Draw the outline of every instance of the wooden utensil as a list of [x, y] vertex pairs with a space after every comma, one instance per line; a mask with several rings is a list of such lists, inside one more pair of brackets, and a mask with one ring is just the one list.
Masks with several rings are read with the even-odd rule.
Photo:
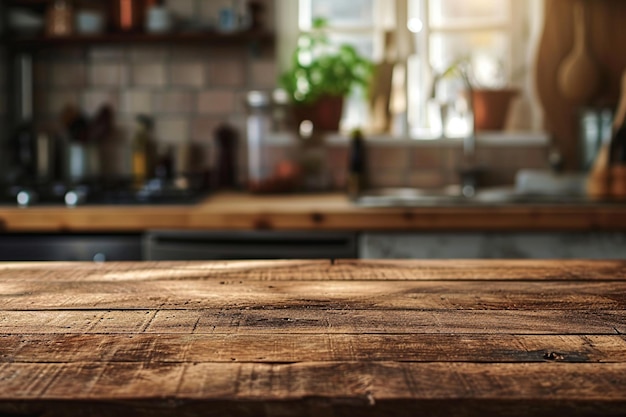
[[370, 128], [377, 132], [388, 132], [391, 124], [390, 99], [391, 99], [393, 71], [397, 60], [397, 50], [394, 32], [389, 31], [385, 33], [385, 56], [383, 61], [376, 64], [374, 70], [374, 76], [372, 80], [370, 97], [371, 123]]
[[615, 133], [626, 121], [626, 71], [623, 72], [622, 79], [622, 84], [620, 98], [619, 102], [615, 116], [613, 126], [613, 132]]
[[587, 45], [587, 31], [585, 15], [585, 5], [584, 0], [579, 0], [574, 5], [574, 29], [575, 35], [573, 48], [570, 53], [564, 60], [559, 68], [558, 77], [558, 82], [560, 90], [564, 97], [577, 103], [582, 104], [587, 102], [595, 96], [598, 91], [600, 84], [600, 75], [598, 67]]

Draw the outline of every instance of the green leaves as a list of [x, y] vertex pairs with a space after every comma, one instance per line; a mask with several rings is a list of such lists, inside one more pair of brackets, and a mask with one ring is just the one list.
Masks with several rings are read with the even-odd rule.
[[370, 82], [373, 66], [370, 60], [362, 56], [352, 45], [344, 44], [336, 45], [331, 42], [324, 30], [327, 25], [326, 19], [316, 18], [313, 22], [313, 32], [301, 34], [291, 60], [291, 68], [280, 76], [279, 83], [290, 95], [295, 103], [310, 103], [322, 96], [347, 96], [356, 85], [367, 88]]

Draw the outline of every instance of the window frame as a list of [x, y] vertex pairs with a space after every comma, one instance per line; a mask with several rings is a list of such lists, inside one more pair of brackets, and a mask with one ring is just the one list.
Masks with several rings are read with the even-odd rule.
[[[509, 75], [518, 69], [523, 69], [525, 75], [522, 81], [514, 84], [521, 89], [524, 103], [530, 115], [527, 132], [540, 132], [543, 126], [542, 111], [535, 91], [534, 62], [543, 24], [543, 14], [544, 0], [509, 0], [511, 4], [508, 26], [511, 30], [508, 34], [510, 46], [507, 67]], [[308, 2], [312, 0], [276, 0], [276, 20], [278, 37], [277, 52], [278, 71], [281, 72], [288, 68], [292, 53], [301, 32], [299, 7], [302, 2]], [[409, 46], [401, 44], [411, 35], [406, 24], [408, 17], [409, 0], [374, 0], [375, 6], [379, 12], [392, 6], [395, 25], [394, 31], [401, 48]], [[433, 76], [430, 64], [430, 52], [429, 37], [432, 32], [441, 32], [442, 28], [432, 28], [429, 22], [424, 22], [423, 35], [415, 46], [416, 50], [425, 52], [422, 60], [423, 86], [432, 82]], [[390, 29], [388, 25], [373, 23], [373, 33], [366, 26], [357, 28], [330, 28], [331, 31], [350, 33], [372, 33], [374, 40], [374, 59], [382, 58], [385, 31]], [[409, 130], [408, 118], [405, 118], [403, 128], [393, 136], [410, 137], [414, 139], [432, 139], [432, 137], [414, 137]], [[501, 24], [484, 26], [479, 29], [507, 29]], [[480, 30], [476, 27], [456, 28], [461, 31], [470, 30]], [[424, 0], [427, 9], [429, 0]], [[407, 96], [411, 95], [407, 90]]]

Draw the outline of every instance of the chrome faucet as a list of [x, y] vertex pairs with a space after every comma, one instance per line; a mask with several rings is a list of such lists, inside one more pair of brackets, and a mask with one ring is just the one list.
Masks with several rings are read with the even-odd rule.
[[474, 120], [474, 107], [473, 103], [472, 90], [471, 86], [467, 82], [468, 90], [468, 95], [467, 104], [468, 102], [469, 123], [471, 123], [471, 128], [468, 133], [463, 139], [463, 153], [461, 165], [459, 172], [461, 179], [461, 191], [464, 196], [469, 198], [475, 196], [478, 183], [478, 178], [482, 170], [476, 165], [475, 157], [476, 151], [476, 144], [477, 140], [476, 135], [476, 130]]
[[463, 152], [461, 164], [458, 170], [461, 180], [461, 189], [462, 195], [469, 198], [475, 195], [478, 184], [478, 180], [481, 170], [476, 164], [475, 158], [476, 148], [476, 130], [474, 120], [473, 88], [465, 65], [467, 61], [466, 57], [453, 62], [446, 70], [434, 76], [431, 88], [431, 97], [435, 98], [437, 84], [444, 78], [451, 74], [455, 74], [461, 78], [467, 90], [467, 95], [466, 99], [467, 103], [468, 123], [470, 123], [470, 127], [469, 131], [463, 139]]

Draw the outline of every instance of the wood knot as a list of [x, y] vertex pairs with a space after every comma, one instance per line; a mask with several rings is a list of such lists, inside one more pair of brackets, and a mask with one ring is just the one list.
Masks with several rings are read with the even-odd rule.
[[555, 352], [549, 352], [544, 354], [544, 359], [554, 361], [560, 361], [565, 359], [565, 356], [562, 354]]
[[313, 223], [318, 224], [324, 222], [324, 220], [325, 218], [323, 214], [315, 212], [311, 216]]
[[259, 218], [254, 223], [254, 229], [261, 230], [269, 230], [273, 229], [273, 226], [271, 222], [267, 219]]

